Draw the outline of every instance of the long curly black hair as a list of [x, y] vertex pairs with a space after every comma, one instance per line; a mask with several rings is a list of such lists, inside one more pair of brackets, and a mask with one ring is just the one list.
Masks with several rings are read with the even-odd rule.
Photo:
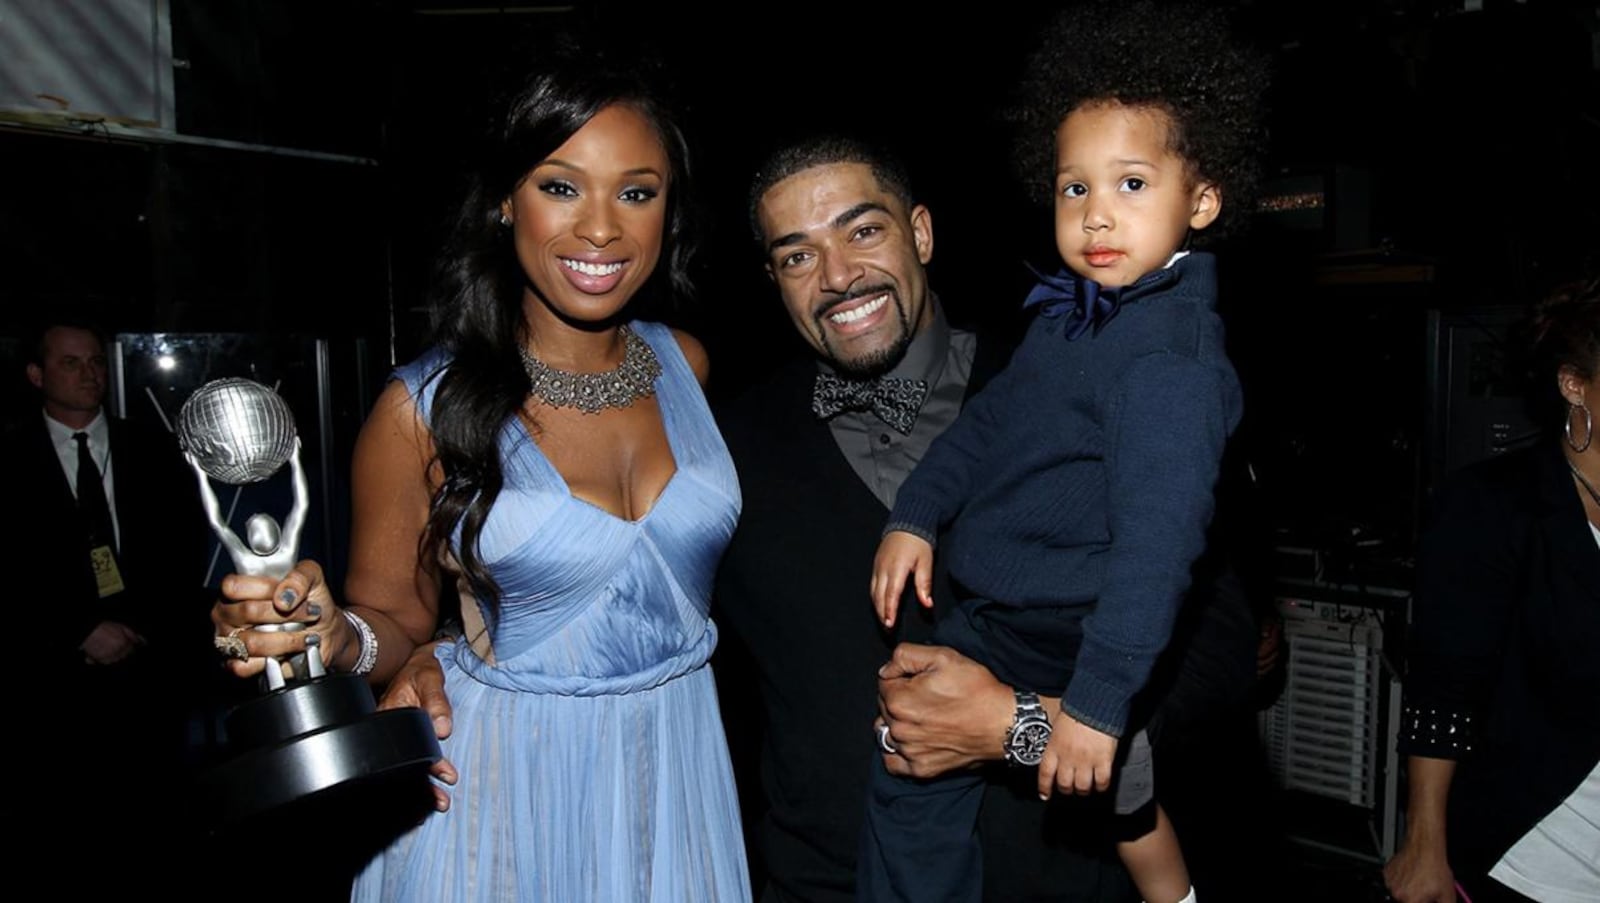
[[1067, 115], [1084, 105], [1110, 101], [1132, 106], [1155, 106], [1172, 117], [1171, 150], [1189, 164], [1196, 178], [1219, 185], [1224, 202], [1220, 219], [1204, 232], [1218, 238], [1246, 219], [1254, 203], [1264, 145], [1265, 91], [1269, 74], [1268, 58], [1239, 38], [1222, 9], [1193, 2], [1130, 1], [1081, 3], [1058, 13], [1044, 27], [1038, 49], [1031, 54], [1007, 118], [1016, 133], [1014, 164], [1031, 193], [1047, 203], [1053, 196], [1056, 130]]
[[[476, 595], [495, 602], [500, 590], [480, 558], [478, 544], [488, 513], [504, 484], [496, 439], [507, 420], [518, 415], [530, 386], [518, 352], [526, 340], [522, 302], [526, 278], [516, 257], [511, 231], [500, 223], [500, 206], [529, 172], [605, 107], [623, 103], [641, 113], [656, 129], [670, 163], [662, 262], [640, 293], [646, 302], [685, 297], [690, 293], [688, 266], [692, 248], [689, 154], [685, 137], [651, 77], [665, 76], [634, 59], [612, 62], [607, 56], [572, 53], [554, 54], [507, 99], [485, 142], [485, 150], [441, 253], [430, 308], [433, 341], [449, 353], [447, 365], [429, 377], [439, 380], [429, 424], [444, 479], [433, 495], [428, 523], [418, 546], [425, 560], [434, 560], [459, 525], [461, 536], [457, 560]], [[629, 314], [638, 315], [641, 297], [629, 303]]]

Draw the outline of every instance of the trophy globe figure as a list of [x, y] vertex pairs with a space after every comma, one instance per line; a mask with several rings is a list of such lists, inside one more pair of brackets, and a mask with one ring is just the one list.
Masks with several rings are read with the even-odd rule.
[[228, 484], [241, 485], [263, 481], [289, 463], [293, 471], [294, 504], [282, 528], [270, 514], [256, 513], [246, 523], [247, 544], [227, 526], [208, 480], [201, 478], [201, 494], [210, 523], [232, 559], [237, 573], [282, 578], [293, 566], [309, 503], [307, 484], [299, 456], [300, 444], [289, 407], [277, 393], [256, 382], [235, 377], [209, 382], [189, 398], [179, 412], [177, 427], [179, 441], [191, 466], [200, 474]]
[[[225, 720], [231, 756], [202, 779], [202, 794], [222, 823], [243, 820], [328, 791], [393, 781], [414, 772], [425, 783], [427, 770], [442, 754], [430, 722], [419, 708], [376, 711], [372, 693], [363, 676], [327, 671], [314, 633], [308, 633], [305, 653], [264, 663], [265, 693], [232, 709]], [[309, 492], [292, 411], [276, 391], [252, 380], [225, 377], [200, 386], [182, 406], [175, 425], [180, 445], [198, 480], [201, 499], [212, 529], [239, 574], [279, 579], [298, 562], [299, 540], [309, 509]], [[267, 480], [286, 466], [290, 467], [294, 503], [282, 524], [263, 511], [247, 518], [244, 540], [229, 526], [210, 481], [240, 486]], [[237, 632], [213, 638], [222, 653], [243, 659], [249, 652]], [[306, 631], [307, 621], [256, 625], [252, 631]]]
[[[207, 383], [189, 397], [179, 412], [176, 429], [181, 447], [199, 482], [199, 495], [213, 532], [230, 557], [236, 573], [278, 579], [288, 574], [298, 559], [299, 538], [309, 509], [309, 488], [300, 458], [300, 442], [290, 409], [278, 393], [257, 382], [240, 378], [224, 378]], [[293, 505], [283, 525], [265, 511], [251, 515], [245, 524], [246, 542], [229, 525], [208, 477], [237, 486], [265, 481], [287, 464], [292, 468]], [[314, 678], [324, 673], [319, 649], [314, 647], [290, 660], [291, 668]], [[283, 668], [276, 660], [267, 660], [264, 674], [271, 690], [285, 686]], [[243, 643], [235, 637], [218, 637], [218, 649], [236, 653]], [[304, 622], [287, 622], [259, 627], [298, 632], [308, 627]]]
[[177, 428], [180, 443], [191, 461], [221, 482], [237, 485], [259, 482], [273, 475], [294, 456], [297, 446], [297, 435], [293, 416], [287, 404], [277, 392], [257, 382], [240, 378], [224, 378], [209, 382], [193, 393], [180, 409]]

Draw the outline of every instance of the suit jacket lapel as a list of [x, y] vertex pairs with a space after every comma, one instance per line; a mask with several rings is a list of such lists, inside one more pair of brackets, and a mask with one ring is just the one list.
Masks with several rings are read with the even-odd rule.
[[[107, 467], [121, 466], [124, 474], [145, 472], [145, 468], [128, 459], [133, 455], [127, 435], [126, 425], [122, 421], [107, 417], [109, 453]], [[133, 511], [140, 501], [133, 497], [141, 488], [136, 481], [129, 479], [117, 479], [113, 473], [114, 516], [117, 520], [124, 544], [127, 538], [119, 512]]]
[[67, 511], [76, 510], [76, 498], [68, 481], [57, 452], [53, 444], [49, 430], [41, 413], [37, 418], [29, 420], [28, 439], [32, 446], [32, 453], [37, 461], [38, 472], [49, 487], [44, 494], [54, 504]]

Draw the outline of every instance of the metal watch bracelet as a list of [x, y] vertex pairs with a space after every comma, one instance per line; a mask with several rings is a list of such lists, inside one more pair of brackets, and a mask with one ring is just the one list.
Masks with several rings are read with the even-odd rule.
[[1034, 767], [1040, 763], [1052, 734], [1052, 724], [1040, 701], [1037, 693], [1014, 690], [1016, 707], [1012, 724], [1007, 732], [1004, 745], [1004, 758], [1008, 764]]

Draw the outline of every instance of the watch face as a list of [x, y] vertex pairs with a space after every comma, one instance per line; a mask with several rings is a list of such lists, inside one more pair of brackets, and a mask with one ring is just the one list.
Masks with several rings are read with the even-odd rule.
[[1044, 720], [1026, 722], [1016, 727], [1008, 744], [1012, 759], [1019, 764], [1033, 766], [1041, 761], [1051, 736], [1052, 730], [1050, 723]]

